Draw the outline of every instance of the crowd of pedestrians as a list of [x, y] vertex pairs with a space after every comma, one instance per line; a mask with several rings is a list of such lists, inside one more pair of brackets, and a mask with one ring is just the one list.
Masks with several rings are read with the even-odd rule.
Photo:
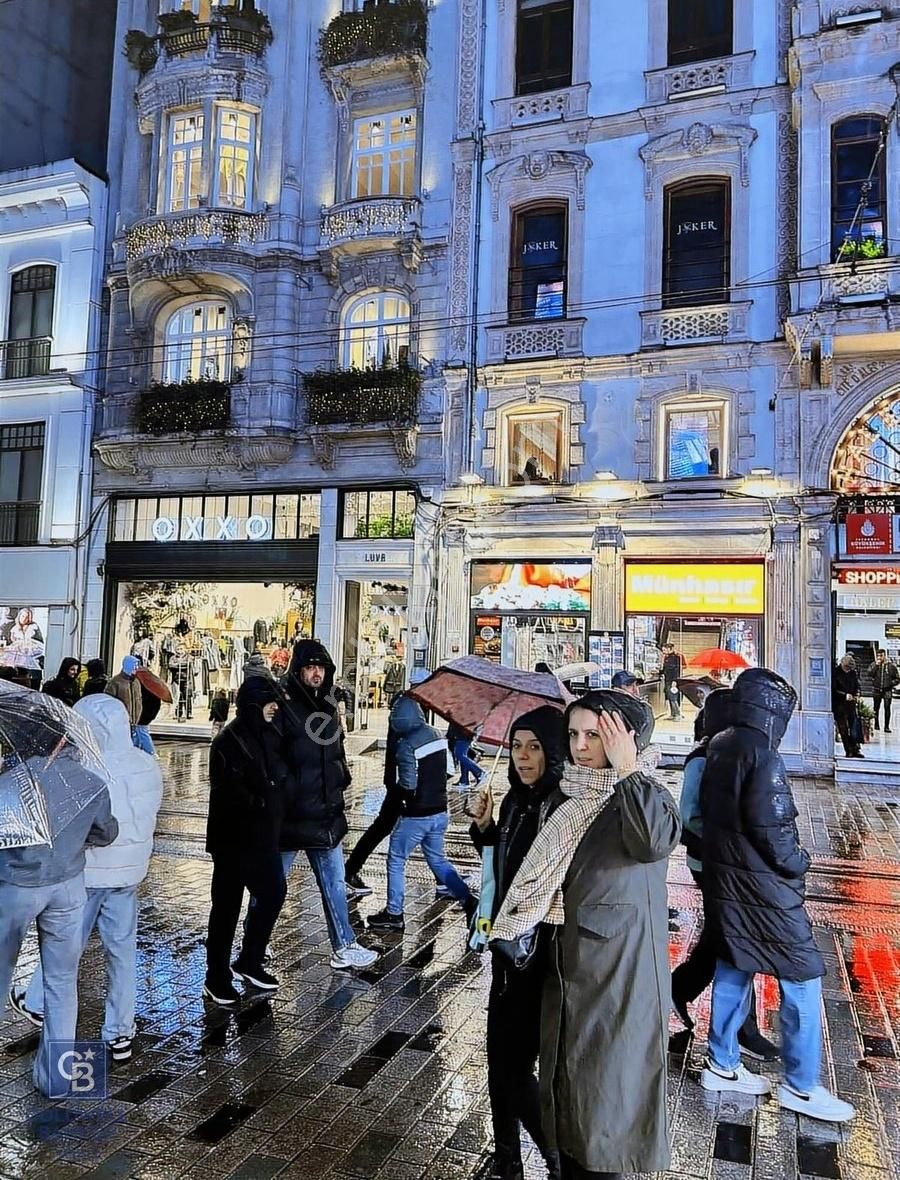
[[[666, 1087], [669, 1009], [693, 1030], [689, 1006], [712, 984], [708, 1050], [699, 1082], [707, 1090], [765, 1096], [771, 1083], [741, 1060], [784, 1061], [777, 1099], [784, 1108], [832, 1122], [849, 1121], [855, 1112], [821, 1085], [821, 979], [825, 972], [804, 904], [809, 855], [799, 845], [794, 802], [779, 746], [797, 702], [793, 688], [767, 669], [750, 669], [706, 698], [698, 726], [700, 740], [686, 762], [680, 808], [655, 775], [652, 712], [622, 676], [615, 688], [589, 691], [562, 711], [549, 706], [522, 714], [510, 728], [509, 786], [496, 813], [491, 788], [477, 781], [470, 804], [471, 838], [483, 861], [480, 899], [447, 860], [448, 784], [455, 760], [466, 775], [465, 730], [441, 736], [409, 695], [398, 693], [391, 708], [381, 811], [345, 863], [345, 795], [350, 779], [331, 657], [317, 640], [297, 642], [284, 677], [250, 676], [237, 693], [235, 718], [221, 723], [210, 749], [207, 849], [213, 861], [204, 990], [207, 1000], [229, 1009], [240, 1001], [236, 979], [251, 993], [274, 993], [279, 985], [269, 948], [297, 855], [304, 853], [318, 885], [336, 971], [368, 967], [379, 953], [357, 942], [347, 897], [372, 893], [360, 873], [378, 843], [388, 838], [386, 904], [367, 920], [373, 931], [403, 933], [406, 865], [419, 848], [441, 889], [465, 909], [475, 943], [489, 947], [492, 977], [485, 1029], [494, 1142], [493, 1180], [522, 1180], [522, 1128], [530, 1135], [555, 1180], [592, 1180], [669, 1167]], [[138, 670], [129, 657], [107, 685], [103, 666], [89, 669], [92, 692], [78, 699], [79, 665], [65, 661], [51, 692], [88, 722], [106, 765], [109, 783], [54, 845], [0, 850], [0, 987], [8, 991], [23, 936], [37, 922], [41, 963], [25, 991], [10, 990], [12, 1007], [43, 1029], [34, 1083], [48, 1093], [49, 1042], [75, 1039], [77, 962], [96, 926], [106, 955], [109, 982], [102, 1034], [114, 1060], [128, 1060], [134, 1035], [137, 887], [147, 871], [162, 785], [158, 762], [141, 748]], [[669, 976], [666, 862], [681, 839], [703, 900], [704, 927], [688, 958]], [[756, 1020], [754, 976], [773, 976], [780, 990], [780, 1047], [762, 1035]], [[244, 901], [247, 907], [236, 958], [233, 947]]]

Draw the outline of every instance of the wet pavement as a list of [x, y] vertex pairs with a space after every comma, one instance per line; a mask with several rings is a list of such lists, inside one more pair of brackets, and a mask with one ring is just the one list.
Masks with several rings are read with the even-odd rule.
[[[155, 854], [141, 893], [138, 975], [138, 1034], [133, 1061], [110, 1069], [108, 1100], [54, 1103], [35, 1095], [29, 1078], [35, 1038], [29, 1025], [5, 1009], [0, 1023], [0, 1178], [47, 1177], [51, 1180], [192, 1177], [421, 1180], [469, 1180], [481, 1175], [491, 1142], [484, 1050], [484, 1014], [489, 978], [486, 961], [463, 953], [464, 924], [459, 908], [435, 897], [433, 879], [419, 859], [409, 867], [405, 936], [380, 939], [387, 952], [371, 970], [355, 976], [331, 971], [324, 919], [309, 870], [298, 865], [289, 882], [289, 898], [272, 941], [281, 988], [272, 1001], [245, 1001], [234, 1014], [211, 1009], [199, 998], [204, 971], [203, 938], [211, 864], [203, 852], [205, 744], [169, 743], [160, 747], [167, 783]], [[900, 787], [842, 790], [825, 783], [797, 782], [802, 837], [814, 856], [808, 902], [828, 971], [825, 989], [827, 1084], [857, 1107], [857, 1120], [844, 1132], [741, 1097], [709, 1095], [697, 1083], [709, 1011], [699, 1004], [697, 1039], [672, 1027], [669, 1100], [673, 1131], [672, 1177], [761, 1180], [807, 1177], [885, 1180], [900, 1173]], [[678, 849], [669, 868], [672, 965], [683, 957], [695, 937], [700, 902]], [[80, 1032], [88, 1038], [100, 1032], [104, 978], [101, 950], [92, 940], [82, 965]], [[363, 757], [355, 761], [350, 840], [354, 840], [379, 808], [378, 763]], [[463, 794], [455, 794], [449, 849], [463, 871], [476, 868], [462, 811]], [[385, 858], [376, 854], [366, 874], [376, 891], [352, 910], [357, 921], [384, 905]], [[771, 980], [759, 987], [760, 1025], [777, 1036], [777, 995]], [[30, 941], [19, 963], [23, 980], [34, 962], [37, 947]], [[526, 1163], [529, 1178], [545, 1175], [533, 1152]], [[677, 794], [678, 773], [664, 772]]]

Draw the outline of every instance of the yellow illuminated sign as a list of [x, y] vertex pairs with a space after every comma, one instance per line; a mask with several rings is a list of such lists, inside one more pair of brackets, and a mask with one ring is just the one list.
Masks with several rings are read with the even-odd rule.
[[764, 613], [765, 567], [763, 563], [669, 564], [645, 563], [627, 563], [626, 568], [626, 591], [625, 608], [628, 613], [651, 615], [732, 615], [739, 616], [760, 615]]

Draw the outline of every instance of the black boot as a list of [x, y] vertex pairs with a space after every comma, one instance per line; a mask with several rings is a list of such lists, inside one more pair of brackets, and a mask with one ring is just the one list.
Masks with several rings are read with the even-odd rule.
[[493, 1165], [489, 1174], [488, 1180], [524, 1180], [524, 1170], [520, 1150], [513, 1148], [498, 1147], [495, 1151]]
[[548, 1155], [545, 1160], [548, 1180], [561, 1180], [562, 1176], [561, 1167], [561, 1162], [558, 1154], [554, 1152]]

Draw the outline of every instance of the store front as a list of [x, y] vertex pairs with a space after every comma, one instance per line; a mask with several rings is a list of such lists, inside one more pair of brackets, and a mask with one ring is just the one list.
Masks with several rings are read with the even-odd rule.
[[684, 677], [710, 676], [726, 687], [743, 668], [762, 664], [764, 652], [765, 570], [764, 562], [669, 562], [633, 561], [625, 564], [625, 666], [643, 681], [642, 692], [657, 717], [657, 736], [664, 738], [691, 741], [697, 709], [672, 689], [667, 695], [663, 666], [667, 654], [676, 659]]
[[319, 493], [268, 493], [258, 495], [196, 496], [116, 500], [113, 506], [105, 560], [104, 653], [109, 668], [118, 669], [125, 654], [134, 654], [169, 684], [174, 702], [162, 711], [157, 724], [207, 725], [211, 698], [221, 692], [233, 702], [251, 658], [255, 667], [262, 663], [277, 679], [287, 668], [292, 642], [313, 634], [319, 527]]

